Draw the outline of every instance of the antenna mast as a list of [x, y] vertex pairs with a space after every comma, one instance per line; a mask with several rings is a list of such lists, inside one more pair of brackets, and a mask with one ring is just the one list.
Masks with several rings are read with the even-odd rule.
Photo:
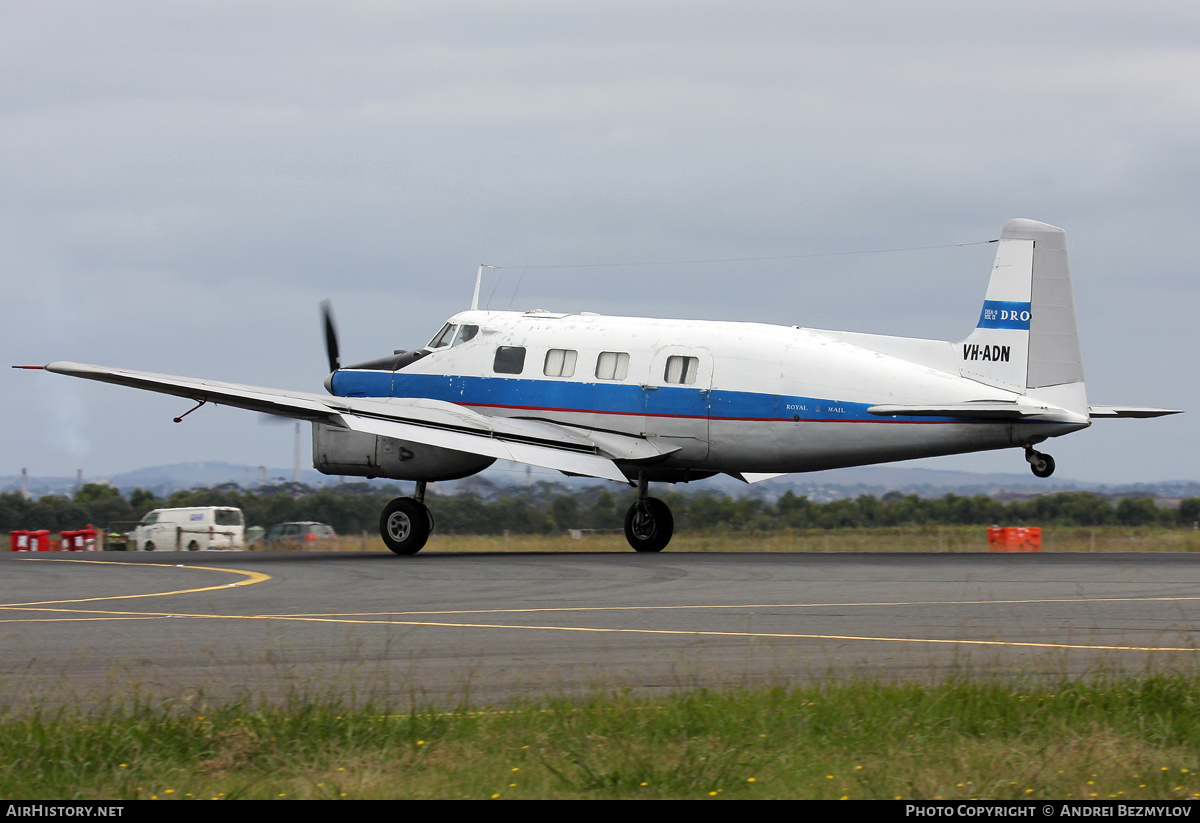
[[476, 281], [470, 307], [471, 310], [477, 310], [481, 287], [483, 269], [488, 268], [493, 269], [497, 267], [481, 263], [478, 268]]
[[477, 310], [481, 286], [482, 275], [484, 264], [480, 264], [478, 268], [473, 294], [470, 307], [471, 310]]

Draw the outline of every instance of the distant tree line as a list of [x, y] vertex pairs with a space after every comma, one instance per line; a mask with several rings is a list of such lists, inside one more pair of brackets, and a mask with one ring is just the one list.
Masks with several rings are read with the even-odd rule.
[[[821, 503], [787, 492], [774, 502], [704, 492], [685, 494], [671, 491], [658, 495], [672, 508], [677, 530], [759, 530], [942, 525], [1135, 526], [1192, 527], [1200, 518], [1200, 497], [1185, 498], [1177, 508], [1161, 508], [1150, 498], [1124, 498], [1115, 503], [1090, 492], [1059, 493], [1008, 503], [984, 496], [965, 497], [950, 494], [934, 499], [896, 493]], [[71, 497], [48, 495], [28, 501], [18, 492], [0, 493], [0, 532], [16, 529], [76, 529], [90, 523], [101, 528], [124, 529], [155, 508], [194, 506], [232, 506], [243, 510], [247, 524], [268, 527], [280, 522], [308, 520], [328, 523], [341, 535], [376, 531], [381, 510], [390, 499], [406, 493], [395, 487], [380, 488], [364, 483], [349, 483], [317, 490], [297, 483], [245, 491], [235, 484], [173, 493], [164, 499], [138, 488], [126, 496], [108, 485], [86, 484]], [[619, 530], [636, 492], [618, 487], [572, 491], [544, 482], [485, 499], [473, 494], [440, 497], [431, 489], [427, 500], [440, 532], [461, 534], [554, 533], [569, 529]]]

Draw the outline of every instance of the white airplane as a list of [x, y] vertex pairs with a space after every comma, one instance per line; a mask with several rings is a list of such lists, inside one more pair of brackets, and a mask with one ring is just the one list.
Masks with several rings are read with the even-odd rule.
[[415, 554], [425, 543], [434, 523], [423, 501], [428, 482], [466, 477], [502, 459], [637, 485], [638, 497], [625, 517], [626, 538], [637, 552], [660, 552], [672, 538], [673, 520], [668, 506], [648, 494], [649, 482], [688, 482], [724, 473], [751, 483], [784, 474], [1002, 448], [1022, 448], [1035, 476], [1048, 477], [1054, 470], [1054, 459], [1033, 448], [1047, 439], [1086, 428], [1094, 418], [1162, 416], [1177, 410], [1088, 405], [1063, 230], [1023, 218], [1005, 225], [978, 324], [965, 341], [949, 342], [759, 324], [598, 316], [591, 313], [495, 312], [478, 309], [479, 279], [470, 310], [452, 316], [426, 347], [342, 368], [331, 316], [325, 306], [326, 339], [331, 372], [325, 383], [328, 396], [65, 362], [31, 368], [191, 398], [197, 404], [221, 404], [313, 422], [313, 465], [322, 473], [416, 481], [415, 496], [395, 499], [382, 512], [380, 530], [385, 544], [396, 554]]

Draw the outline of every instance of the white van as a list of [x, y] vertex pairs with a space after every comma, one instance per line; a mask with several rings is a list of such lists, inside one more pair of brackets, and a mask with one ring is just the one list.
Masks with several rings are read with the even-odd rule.
[[244, 550], [244, 518], [241, 509], [226, 507], [189, 507], [185, 508], [155, 509], [144, 516], [134, 533], [135, 550], [145, 551], [212, 550]]

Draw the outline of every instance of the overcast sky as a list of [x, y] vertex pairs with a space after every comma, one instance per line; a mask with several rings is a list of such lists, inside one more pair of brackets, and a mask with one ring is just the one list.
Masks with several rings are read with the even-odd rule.
[[[61, 2], [8, 0], [0, 6], [0, 345], [10, 364], [71, 360], [318, 392], [326, 370], [317, 303], [331, 297], [339, 320], [343, 358], [351, 362], [425, 344], [448, 315], [467, 306], [478, 262], [510, 266], [484, 284], [491, 306], [771, 322], [945, 339], [964, 338], [976, 323], [995, 246], [954, 244], [992, 239], [1012, 216], [1042, 220], [1066, 228], [1091, 402], [1188, 408], [1192, 414], [1157, 420], [1099, 421], [1090, 430], [1049, 443], [1060, 477], [1113, 482], [1196, 479], [1200, 392], [1196, 384], [1200, 152], [1200, 5], [1180, 2], [570, 2]], [[264, 425], [251, 413], [207, 408], [174, 425], [187, 401], [41, 373], [0, 371], [0, 474], [103, 476], [142, 466], [209, 460], [278, 466], [292, 463], [291, 428]], [[523, 265], [703, 260], [919, 247], [950, 248], [745, 263], [522, 270]], [[1025, 471], [1019, 450], [920, 461], [929, 468]]]

